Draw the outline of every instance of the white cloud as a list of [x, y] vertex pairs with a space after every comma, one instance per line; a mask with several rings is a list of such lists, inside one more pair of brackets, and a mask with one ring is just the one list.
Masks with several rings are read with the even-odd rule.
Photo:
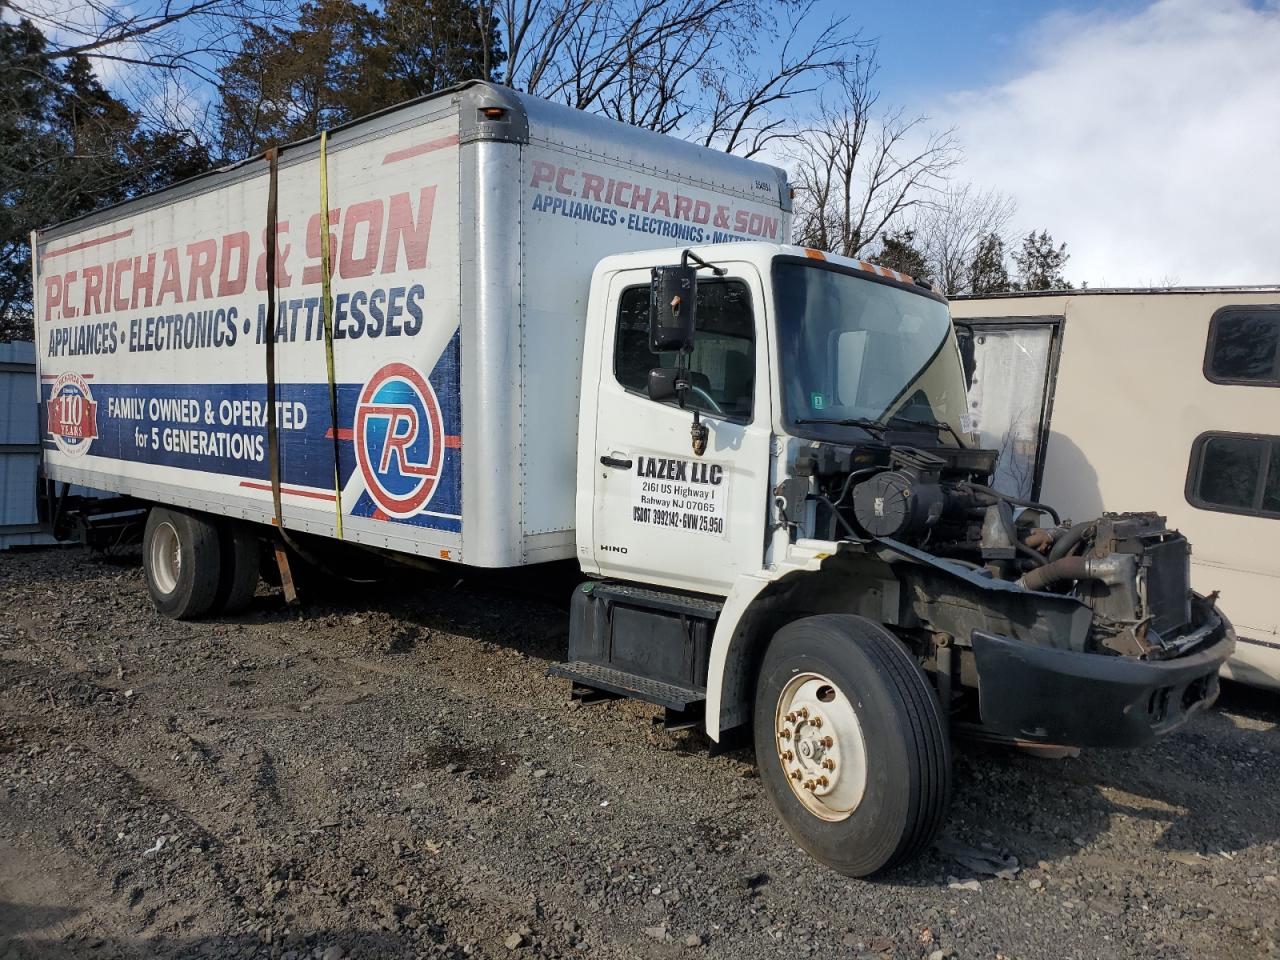
[[966, 178], [1010, 193], [1020, 203], [1016, 221], [1024, 230], [1046, 228], [1072, 253], [1067, 276], [1094, 286], [1147, 285], [1172, 277], [1180, 284], [1277, 283], [1280, 274], [1280, 0], [1251, 6], [1241, 0], [1160, 0], [1139, 13], [1126, 16], [1059, 14], [1046, 17], [1026, 38], [1028, 68], [997, 87], [955, 95], [933, 115], [955, 123], [966, 150]]
[[[15, 21], [21, 16], [28, 18], [37, 26], [53, 47], [70, 48], [94, 41], [108, 31], [113, 23], [122, 22], [137, 13], [129, 4], [112, 0], [21, 0], [4, 11], [6, 20]], [[91, 65], [103, 86], [116, 89], [132, 68], [117, 59], [94, 58]], [[145, 50], [139, 42], [122, 42], [103, 47], [103, 52], [117, 57], [144, 57]]]

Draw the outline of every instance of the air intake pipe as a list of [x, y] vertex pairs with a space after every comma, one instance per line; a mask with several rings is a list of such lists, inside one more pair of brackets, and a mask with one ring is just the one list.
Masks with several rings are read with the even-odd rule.
[[1077, 556], [1068, 556], [1053, 560], [1024, 574], [1017, 583], [1026, 590], [1037, 591], [1068, 581], [1093, 580], [1109, 585], [1124, 583], [1134, 576], [1138, 559], [1134, 554], [1112, 554], [1102, 558]]

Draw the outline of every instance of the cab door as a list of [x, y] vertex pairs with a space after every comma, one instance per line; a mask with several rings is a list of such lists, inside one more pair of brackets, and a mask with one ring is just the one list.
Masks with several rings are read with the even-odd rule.
[[[651, 401], [646, 388], [650, 369], [676, 366], [676, 353], [654, 354], [648, 347], [649, 270], [622, 271], [613, 276], [607, 301], [609, 321], [603, 339], [595, 428], [593, 547], [597, 569], [604, 576], [725, 595], [739, 574], [758, 571], [763, 566], [771, 435], [762, 284], [754, 269], [744, 264], [723, 277], [699, 277], [696, 342], [687, 364], [693, 389], [680, 401]], [[691, 437], [695, 409], [710, 433], [703, 455], [694, 453]]]

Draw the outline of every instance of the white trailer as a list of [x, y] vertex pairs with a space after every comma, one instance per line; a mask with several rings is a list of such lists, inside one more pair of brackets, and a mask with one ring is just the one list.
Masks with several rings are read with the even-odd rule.
[[1014, 495], [1047, 499], [1083, 523], [1102, 513], [1145, 506], [1160, 511], [1196, 545], [1191, 565], [1193, 587], [1204, 594], [1217, 591], [1238, 632], [1236, 652], [1223, 668], [1224, 675], [1253, 685], [1280, 689], [1280, 564], [1272, 544], [1280, 523], [1280, 286], [1105, 290], [1012, 294], [952, 299], [952, 315], [959, 325], [970, 328], [973, 371], [971, 399], [983, 443], [1003, 451], [996, 484]]
[[663, 706], [672, 722], [701, 725], [713, 740], [749, 725], [766, 787], [790, 832], [818, 859], [852, 876], [873, 873], [922, 849], [943, 821], [949, 793], [951, 723], [1009, 740], [1090, 745], [1144, 745], [1214, 702], [1217, 668], [1233, 646], [1230, 625], [1185, 583], [1186, 541], [1145, 517], [1121, 518], [1083, 541], [1029, 509], [1015, 521], [1009, 501], [986, 484], [997, 460], [970, 435], [962, 368], [944, 297], [890, 269], [788, 246], [790, 193], [782, 171], [474, 82], [33, 236], [46, 476], [122, 494], [146, 513], [142, 564], [157, 608], [180, 618], [236, 610], [253, 595], [265, 544], [287, 578], [289, 550], [307, 540], [439, 562], [499, 568], [575, 558], [588, 580], [572, 596], [568, 662], [555, 668], [581, 697], [631, 696]]

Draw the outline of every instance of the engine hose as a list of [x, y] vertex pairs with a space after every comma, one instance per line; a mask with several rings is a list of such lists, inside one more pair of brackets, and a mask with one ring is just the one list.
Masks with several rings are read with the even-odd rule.
[[1014, 540], [1015, 546], [1018, 552], [1035, 563], [1038, 566], [1044, 566], [1048, 562], [1045, 556], [1020, 541]]
[[1029, 591], [1040, 591], [1051, 585], [1061, 582], [1095, 578], [1089, 558], [1078, 556], [1070, 556], [1049, 561], [1042, 566], [1032, 570], [1023, 575], [1017, 583]]
[[1053, 545], [1048, 555], [1048, 561], [1053, 562], [1069, 555], [1080, 542], [1096, 530], [1096, 520], [1086, 523], [1078, 524], [1068, 529]]
[[862, 468], [851, 472], [846, 479], [843, 484], [839, 495], [834, 502], [837, 505], [842, 503], [849, 492], [854, 480], [862, 476], [868, 476], [882, 471], [882, 467], [872, 467], [870, 468]]
[[956, 485], [958, 489], [966, 490], [976, 495], [990, 497], [995, 500], [1003, 501], [1016, 506], [1039, 510], [1051, 516], [1056, 526], [1061, 524], [1061, 519], [1056, 510], [1045, 504], [1013, 497], [987, 486], [965, 482]]

